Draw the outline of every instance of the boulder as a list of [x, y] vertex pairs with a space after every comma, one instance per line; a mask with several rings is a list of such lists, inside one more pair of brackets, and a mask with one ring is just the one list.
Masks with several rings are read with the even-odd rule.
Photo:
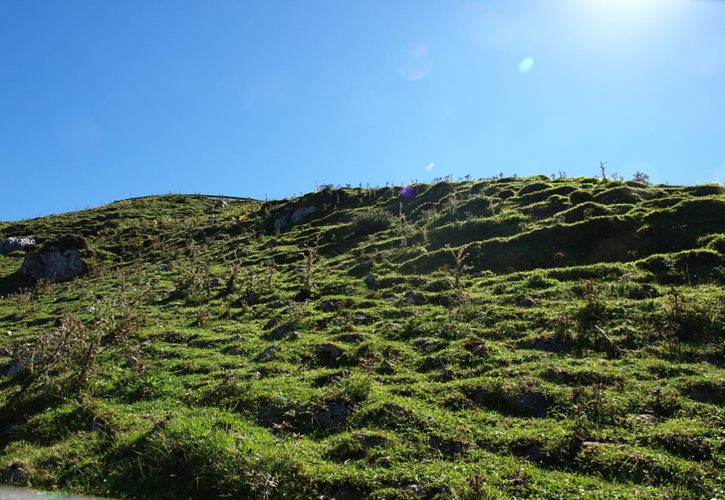
[[324, 365], [331, 366], [336, 366], [339, 360], [343, 354], [343, 350], [337, 346], [329, 343], [321, 345], [318, 349], [318, 356], [320, 360]]
[[0, 239], [0, 255], [6, 255], [14, 251], [19, 250], [24, 250], [35, 245], [35, 238], [31, 236], [24, 236], [22, 237], [11, 237]]
[[350, 407], [345, 403], [330, 403], [314, 413], [314, 417], [317, 424], [324, 429], [328, 429], [336, 426], [345, 420], [351, 413]]
[[48, 249], [27, 254], [21, 268], [22, 274], [36, 281], [45, 280], [56, 282], [66, 281], [80, 275], [85, 272], [86, 266], [79, 251], [74, 249], [61, 250], [57, 249]]
[[309, 207], [303, 208], [298, 209], [293, 212], [290, 218], [291, 223], [294, 224], [298, 223], [307, 218], [311, 215], [317, 212], [317, 208], [313, 206]]

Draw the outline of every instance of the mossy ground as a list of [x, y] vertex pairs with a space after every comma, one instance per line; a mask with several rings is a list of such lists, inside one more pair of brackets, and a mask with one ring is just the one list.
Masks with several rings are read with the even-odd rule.
[[[725, 345], [723, 334], [725, 318], [725, 197], [722, 186], [660, 186], [583, 178], [552, 180], [541, 176], [416, 186], [403, 197], [398, 189], [324, 189], [300, 198], [276, 202], [175, 195], [128, 200], [85, 211], [0, 225], [1, 236], [35, 234], [41, 243], [72, 232], [87, 239], [88, 274], [66, 283], [30, 285], [18, 274], [23, 252], [0, 257], [0, 462], [23, 470], [21, 482], [38, 488], [126, 497], [355, 497], [717, 498], [725, 495]], [[79, 319], [94, 354], [82, 378], [71, 363], [58, 363], [43, 377], [41, 362], [25, 375], [8, 374], [23, 345], [31, 349], [68, 314]], [[311, 205], [318, 210], [302, 222], [275, 231], [277, 219]], [[465, 244], [459, 268], [452, 253]]]

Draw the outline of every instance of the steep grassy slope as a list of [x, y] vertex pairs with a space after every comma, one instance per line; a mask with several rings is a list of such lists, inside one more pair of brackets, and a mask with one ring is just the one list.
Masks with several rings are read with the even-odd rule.
[[115, 496], [202, 498], [220, 497], [432, 498], [531, 497], [713, 498], [725, 495], [725, 341], [725, 193], [722, 186], [653, 186], [642, 183], [536, 177], [374, 189], [328, 189], [280, 202], [173, 195], [122, 201], [96, 209], [0, 225], [0, 236], [36, 235], [40, 244], [70, 233], [86, 238], [88, 273], [67, 283], [29, 283], [19, 272], [23, 251], [0, 258], [0, 479], [41, 488]]

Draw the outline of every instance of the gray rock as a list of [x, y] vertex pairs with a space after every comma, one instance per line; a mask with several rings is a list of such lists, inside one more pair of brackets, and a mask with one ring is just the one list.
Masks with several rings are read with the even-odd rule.
[[529, 308], [535, 307], [538, 304], [535, 300], [530, 297], [526, 297], [521, 300], [520, 304], [522, 307]]
[[31, 236], [27, 236], [23, 237], [11, 237], [0, 239], [0, 255], [6, 255], [14, 251], [19, 250], [24, 250], [28, 247], [35, 245], [35, 238]]
[[539, 338], [534, 341], [533, 348], [539, 350], [550, 352], [561, 352], [565, 350], [567, 345], [554, 339], [546, 338]]
[[277, 218], [274, 222], [274, 228], [277, 229], [283, 229], [287, 226], [289, 225], [289, 220], [290, 220], [288, 216], [284, 215]]
[[86, 266], [79, 252], [73, 249], [63, 250], [52, 249], [47, 251], [32, 252], [27, 255], [21, 267], [21, 272], [26, 276], [36, 281], [41, 280], [45, 280], [57, 282], [66, 281], [82, 274], [86, 270]]
[[274, 345], [269, 347], [262, 352], [258, 358], [259, 361], [265, 361], [272, 357], [276, 351], [278, 346]]
[[93, 306], [89, 306], [84, 308], [81, 310], [81, 313], [86, 314], [92, 313], [96, 311], [96, 308]]
[[344, 421], [351, 414], [350, 407], [344, 403], [330, 403], [323, 408], [315, 412], [314, 415], [315, 420], [320, 427], [324, 429], [328, 429], [336, 426]]
[[15, 377], [20, 376], [26, 373], [28, 369], [27, 365], [21, 361], [15, 361], [10, 364], [6, 371], [6, 375], [10, 377]]
[[422, 349], [430, 349], [434, 348], [440, 344], [440, 342], [432, 339], [419, 339], [414, 342], [416, 346]]
[[546, 401], [542, 393], [534, 391], [528, 391], [510, 402], [510, 407], [514, 412], [537, 418], [545, 418], [547, 415], [547, 406]]
[[225, 285], [225, 281], [221, 278], [217, 277], [215, 277], [211, 279], [210, 283], [211, 287], [220, 287]]
[[280, 340], [287, 336], [290, 332], [290, 329], [286, 325], [282, 325], [277, 327], [269, 334], [269, 338], [273, 340]]
[[170, 270], [170, 266], [166, 264], [164, 264], [156, 267], [155, 270], [156, 273], [167, 272]]
[[311, 206], [312, 207], [300, 208], [293, 212], [290, 218], [291, 223], [294, 224], [298, 223], [305, 219], [316, 212], [317, 212], [317, 207]]
[[321, 362], [328, 366], [334, 366], [338, 364], [339, 359], [343, 354], [343, 350], [339, 347], [333, 344], [324, 344], [319, 347], [318, 354]]
[[446, 440], [436, 436], [429, 436], [428, 443], [431, 448], [440, 451], [442, 455], [449, 457], [459, 455], [464, 452], [464, 447], [461, 443], [454, 441], [450, 440]]
[[403, 298], [403, 302], [406, 304], [419, 305], [424, 303], [425, 299], [419, 294], [413, 290], [409, 290], [404, 294]]

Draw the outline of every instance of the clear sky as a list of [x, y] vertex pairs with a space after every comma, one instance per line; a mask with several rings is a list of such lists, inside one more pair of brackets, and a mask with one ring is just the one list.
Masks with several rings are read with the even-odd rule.
[[555, 173], [597, 175], [599, 162], [628, 179], [638, 169], [657, 182], [684, 183], [722, 182], [725, 175], [725, 2], [701, 0], [534, 0], [501, 1], [377, 0], [106, 1], [2, 0], [0, 4], [0, 221], [89, 207], [130, 196], [176, 192], [279, 198], [313, 190], [317, 184], [397, 184], [446, 176]]

